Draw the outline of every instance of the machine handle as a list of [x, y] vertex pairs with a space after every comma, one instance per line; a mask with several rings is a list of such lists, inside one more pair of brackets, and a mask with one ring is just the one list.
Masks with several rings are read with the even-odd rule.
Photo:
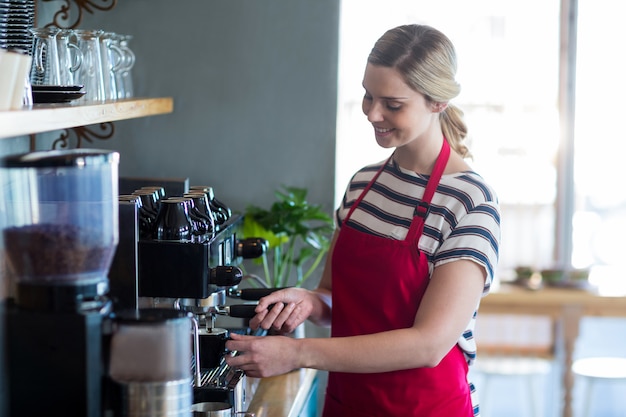
[[[252, 318], [256, 315], [255, 309], [257, 306], [257, 304], [241, 304], [239, 305], [230, 305], [225, 307], [226, 313], [228, 316], [236, 318], [243, 318], [247, 319]], [[274, 304], [272, 304], [267, 308], [271, 310], [273, 308]]]
[[281, 290], [288, 287], [280, 287], [276, 288], [250, 288], [242, 289], [230, 288], [228, 291], [228, 296], [250, 301], [257, 301], [266, 296], [276, 291]]
[[239, 284], [243, 278], [243, 272], [238, 267], [230, 266], [218, 266], [210, 269], [209, 283], [215, 285], [222, 287], [229, 287], [234, 286]]
[[240, 305], [231, 305], [227, 307], [227, 312], [230, 317], [241, 318], [253, 318], [256, 314], [255, 309], [257, 305], [255, 304], [242, 304]]

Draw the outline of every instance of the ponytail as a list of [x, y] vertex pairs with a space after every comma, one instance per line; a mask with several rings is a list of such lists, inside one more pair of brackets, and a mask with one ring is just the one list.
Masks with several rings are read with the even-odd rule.
[[468, 158], [472, 156], [469, 149], [464, 143], [464, 140], [467, 135], [467, 127], [463, 118], [463, 113], [461, 109], [449, 103], [447, 106], [440, 114], [440, 121], [444, 137], [447, 139], [451, 148], [464, 158]]

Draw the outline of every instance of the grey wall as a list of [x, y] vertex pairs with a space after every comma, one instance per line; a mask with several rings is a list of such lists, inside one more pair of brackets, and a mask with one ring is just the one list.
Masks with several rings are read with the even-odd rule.
[[[136, 96], [174, 97], [174, 113], [115, 123], [115, 137], [107, 141], [97, 141], [87, 146], [118, 150], [121, 154], [120, 175], [127, 176], [189, 177], [191, 184], [213, 185], [220, 199], [236, 210], [243, 210], [248, 203], [267, 205], [273, 200], [273, 190], [282, 184], [309, 188], [309, 200], [332, 210], [333, 201], [337, 83], [339, 0], [119, 0], [113, 11], [85, 14], [79, 28], [96, 28], [134, 35], [130, 45], [137, 55], [134, 78]], [[38, 26], [46, 25], [61, 2], [40, 2]]]

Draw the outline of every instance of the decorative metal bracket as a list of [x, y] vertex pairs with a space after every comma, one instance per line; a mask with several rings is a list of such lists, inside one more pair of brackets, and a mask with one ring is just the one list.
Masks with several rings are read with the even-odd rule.
[[[52, 22], [46, 25], [46, 27], [55, 26], [61, 28], [71, 29], [78, 27], [82, 20], [84, 11], [93, 14], [94, 10], [105, 11], [111, 10], [117, 5], [117, 0], [63, 0], [64, 4], [60, 8], [55, 14]], [[77, 17], [73, 21], [69, 19], [75, 9]], [[59, 0], [40, 0], [44, 2], [57, 1]]]
[[[70, 147], [71, 138], [74, 136], [75, 148], [83, 148], [84, 142], [93, 143], [94, 139], [99, 140], [108, 140], [114, 135], [115, 127], [112, 122], [105, 122], [96, 125], [84, 126], [64, 129], [59, 138], [52, 143], [51, 149], [69, 149]], [[30, 141], [30, 151], [36, 151], [36, 134], [29, 135]]]
[[115, 131], [115, 125], [111, 122], [105, 122], [97, 125], [87, 126], [82, 126], [69, 129], [65, 129], [58, 139], [55, 140], [52, 145], [52, 149], [58, 149], [69, 148], [72, 131], [75, 138], [75, 148], [83, 148], [84, 142], [93, 143], [94, 139], [101, 140], [107, 140], [111, 138]]

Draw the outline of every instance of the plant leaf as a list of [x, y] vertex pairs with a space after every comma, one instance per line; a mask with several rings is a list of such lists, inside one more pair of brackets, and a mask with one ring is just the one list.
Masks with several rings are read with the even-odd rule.
[[[276, 286], [288, 286], [290, 281], [295, 280], [295, 285], [301, 285], [317, 266], [330, 247], [330, 237], [334, 229], [333, 218], [322, 210], [321, 206], [309, 204], [307, 200], [307, 190], [303, 188], [283, 186], [274, 192], [276, 199], [268, 210], [254, 205], [249, 205], [245, 211], [243, 234], [247, 237], [259, 237], [267, 240], [270, 248], [263, 256], [266, 274], [266, 280]], [[303, 274], [305, 266], [307, 272]]]

